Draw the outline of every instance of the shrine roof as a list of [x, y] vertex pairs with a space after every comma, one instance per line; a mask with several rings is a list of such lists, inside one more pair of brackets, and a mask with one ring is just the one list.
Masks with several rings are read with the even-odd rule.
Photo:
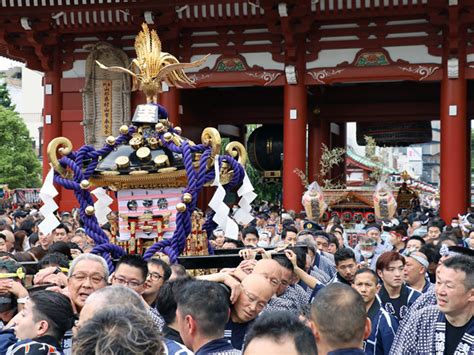
[[[282, 63], [296, 58], [296, 36], [303, 36], [307, 42], [307, 61], [316, 60], [320, 49], [356, 48], [410, 45], [429, 45], [431, 53], [440, 54], [443, 41], [440, 35], [440, 27], [448, 22], [445, 12], [447, 5], [444, 0], [362, 0], [358, 1], [314, 0], [288, 0], [284, 2], [272, 0], [170, 0], [166, 1], [146, 0], [0, 0], [0, 55], [26, 62], [29, 68], [44, 71], [51, 70], [55, 64], [51, 54], [58, 49], [62, 70], [70, 70], [75, 60], [84, 59], [88, 52], [83, 45], [104, 40], [123, 49], [129, 56], [133, 56], [133, 37], [143, 21], [155, 28], [167, 47], [176, 46], [169, 51], [188, 61], [192, 56], [213, 53], [271, 53], [274, 61]], [[375, 33], [368, 38], [368, 32]]]
[[395, 174], [400, 173], [396, 170], [385, 166], [381, 163], [377, 163], [365, 157], [363, 157], [357, 154], [351, 149], [347, 149], [347, 158], [351, 161], [355, 163], [364, 169], [364, 168], [371, 171], [375, 169], [382, 169], [383, 174]]

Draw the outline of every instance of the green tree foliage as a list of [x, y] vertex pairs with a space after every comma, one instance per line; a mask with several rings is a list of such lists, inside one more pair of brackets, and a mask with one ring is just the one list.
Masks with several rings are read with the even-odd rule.
[[41, 166], [34, 152], [31, 139], [27, 128], [20, 116], [15, 112], [0, 105], [0, 184], [8, 184], [9, 188], [24, 188], [39, 187], [41, 184]]
[[252, 166], [248, 161], [245, 167], [246, 171], [249, 178], [254, 188], [254, 191], [257, 195], [256, 202], [264, 201], [268, 201], [274, 203], [278, 202], [281, 198], [282, 184], [281, 180], [278, 182], [274, 182], [270, 183], [266, 181], [263, 175], [263, 172], [259, 171]]
[[[15, 110], [15, 106], [12, 102], [9, 93], [6, 83], [2, 80], [2, 83], [0, 83], [0, 106], [2, 106], [8, 109]], [[5, 75], [0, 75], [0, 79]]]

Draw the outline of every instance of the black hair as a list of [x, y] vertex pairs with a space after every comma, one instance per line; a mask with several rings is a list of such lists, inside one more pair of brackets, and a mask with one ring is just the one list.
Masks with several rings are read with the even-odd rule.
[[323, 237], [329, 240], [329, 234], [327, 232], [320, 230], [316, 230], [318, 231], [314, 231], [313, 234], [314, 237], [319, 237], [317, 236]]
[[166, 324], [168, 325], [174, 322], [176, 317], [177, 301], [176, 302], [177, 297], [181, 292], [183, 288], [191, 279], [188, 275], [185, 277], [179, 278], [174, 280], [165, 282], [160, 288], [157, 297], [156, 308], [161, 316], [162, 316]]
[[72, 260], [72, 257], [70, 248], [68, 244], [68, 243], [61, 241], [56, 241], [58, 242], [54, 242], [49, 248], [48, 251], [51, 252], [56, 252], [61, 253], [66, 256], [69, 260]]
[[392, 231], [401, 235], [402, 236], [406, 236], [407, 234], [407, 230], [404, 223], [401, 223], [397, 225], [391, 227], [390, 229], [391, 233]]
[[6, 240], [7, 239], [5, 235], [6, 234], [0, 233], [0, 239], [3, 239], [5, 242]]
[[339, 241], [337, 237], [332, 233], [328, 233], [329, 243], [330, 244], [334, 244], [336, 245], [336, 249], [339, 249], [340, 245], [339, 247]]
[[284, 255], [275, 255], [271, 258], [276, 261], [284, 268], [293, 272], [294, 271], [294, 267], [291, 261]]
[[246, 228], [242, 231], [242, 239], [245, 239], [246, 235], [249, 234], [254, 234], [259, 240], [259, 236], [258, 232], [256, 228], [252, 226], [250, 226]]
[[429, 229], [431, 227], [435, 227], [439, 229], [441, 233], [442, 231], [442, 223], [439, 222], [435, 220], [433, 221], [432, 221], [428, 224], [427, 229]]
[[330, 233], [333, 233], [337, 231], [344, 231], [344, 229], [342, 225], [336, 224], [332, 226], [330, 230]]
[[177, 303], [180, 314], [183, 316], [191, 315], [195, 320], [198, 325], [199, 331], [203, 336], [220, 338], [223, 337], [224, 331], [229, 318], [229, 300], [224, 288], [218, 283], [207, 281], [193, 281], [186, 284], [183, 288], [177, 299]]
[[57, 252], [49, 252], [40, 260], [39, 265], [40, 269], [50, 266], [57, 266], [65, 268], [69, 268], [69, 260], [64, 254]]
[[33, 317], [35, 321], [46, 320], [48, 323], [48, 334], [52, 336], [59, 341], [62, 339], [66, 331], [70, 330], [74, 324], [74, 312], [69, 298], [60, 293], [46, 290], [42, 290], [40, 291], [32, 292], [29, 297], [34, 306]]
[[349, 347], [355, 343], [361, 343], [363, 339], [367, 315], [364, 301], [361, 295], [351, 287], [342, 283], [333, 283], [320, 290], [316, 296], [312, 306], [312, 319], [317, 325], [319, 331], [329, 345], [340, 348]]
[[35, 227], [34, 219], [31, 217], [27, 217], [20, 225], [20, 230], [24, 230], [25, 231], [27, 235], [31, 235], [33, 231], [34, 225]]
[[153, 264], [159, 266], [163, 269], [163, 281], [166, 282], [170, 277], [172, 272], [170, 266], [163, 260], [156, 258], [151, 258], [148, 262], [149, 264]]
[[369, 268], [360, 268], [362, 269], [358, 269], [354, 275], [354, 280], [356, 279], [357, 275], [364, 274], [362, 273], [366, 273], [371, 274], [375, 281], [375, 284], [378, 284], [379, 282], [379, 278], [376, 272], [373, 270]]
[[236, 245], [236, 248], [243, 248], [244, 246], [243, 242], [240, 240], [236, 240], [226, 237], [224, 241], [224, 243], [232, 243]]
[[248, 331], [245, 338], [245, 343], [243, 349], [244, 354], [245, 350], [254, 339], [259, 338], [269, 338], [276, 343], [281, 344], [288, 341], [288, 337], [293, 341], [298, 355], [313, 354], [317, 354], [316, 341], [309, 327], [308, 327], [298, 319], [298, 316], [286, 311], [277, 311], [273, 312], [265, 312], [260, 316], [256, 320]]
[[351, 259], [355, 261], [356, 261], [355, 255], [352, 249], [348, 248], [340, 248], [342, 249], [338, 249], [334, 255], [335, 264], [337, 267], [339, 263], [346, 260]]
[[123, 256], [122, 256], [117, 263], [116, 266], [115, 270], [118, 270], [119, 266], [123, 264], [140, 269], [142, 273], [143, 279], [143, 281], [145, 281], [147, 277], [148, 273], [148, 267], [147, 263], [142, 256], [134, 254], [128, 254]]
[[286, 239], [287, 233], [288, 232], [294, 232], [296, 235], [298, 232], [295, 226], [291, 225], [287, 225], [289, 226], [284, 226], [284, 227], [281, 234], [281, 238], [282, 240]]
[[440, 246], [436, 246], [432, 244], [425, 244], [420, 248], [419, 252], [423, 253], [426, 256], [429, 263], [433, 263], [438, 264], [441, 257], [439, 253]]
[[420, 242], [422, 246], [426, 244], [426, 242], [422, 237], [418, 236], [414, 235], [416, 236], [412, 236], [407, 240], [407, 244], [410, 240], [415, 240], [420, 241]]
[[306, 252], [305, 248], [299, 247], [295, 247], [293, 248], [288, 248], [288, 249], [293, 251], [296, 255], [297, 259], [297, 265], [300, 269], [305, 270], [306, 265], [306, 261], [307, 251]]
[[61, 223], [56, 227], [54, 228], [52, 232], [54, 232], [58, 229], [64, 229], [66, 232], [67, 235], [70, 231], [66, 224], [62, 223]]
[[29, 237], [28, 240], [30, 247], [32, 247], [38, 242], [39, 238], [38, 233], [34, 232], [36, 233], [32, 233]]
[[457, 255], [447, 259], [443, 263], [444, 267], [464, 272], [466, 274], [463, 283], [466, 290], [470, 290], [474, 289], [474, 258], [468, 256], [462, 255]]
[[85, 252], [80, 248], [78, 244], [73, 242], [68, 242], [67, 244], [70, 249], [73, 250], [71, 249], [76, 249], [80, 251], [81, 251], [81, 253]]

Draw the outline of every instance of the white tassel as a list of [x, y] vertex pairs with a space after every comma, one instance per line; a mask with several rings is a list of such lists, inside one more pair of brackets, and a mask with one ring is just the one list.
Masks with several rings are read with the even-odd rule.
[[112, 210], [108, 207], [113, 203], [113, 199], [107, 195], [106, 190], [100, 187], [90, 192], [98, 199], [94, 204], [95, 214], [98, 221], [100, 225], [106, 224], [108, 221], [107, 216]]
[[54, 200], [54, 199], [58, 194], [58, 192], [54, 186], [53, 180], [54, 176], [54, 170], [51, 168], [45, 179], [42, 187], [39, 194], [40, 199], [43, 201], [44, 205], [40, 209], [41, 214], [43, 215], [44, 219], [38, 226], [40, 231], [44, 234], [50, 234], [60, 223], [55, 214], [54, 213], [58, 208], [58, 206]]

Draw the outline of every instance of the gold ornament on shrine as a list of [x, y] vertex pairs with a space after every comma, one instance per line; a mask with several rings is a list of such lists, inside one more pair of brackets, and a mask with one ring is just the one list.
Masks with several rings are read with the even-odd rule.
[[117, 66], [108, 67], [96, 61], [100, 68], [107, 70], [118, 72], [124, 72], [130, 74], [133, 78], [134, 87], [144, 92], [146, 96], [147, 103], [158, 103], [158, 94], [162, 92], [162, 81], [171, 87], [181, 87], [181, 84], [193, 85], [193, 83], [185, 73], [183, 69], [197, 67], [203, 64], [207, 59], [209, 55], [190, 63], [180, 63], [176, 57], [166, 52], [162, 52], [161, 42], [155, 30], [150, 31], [147, 24], [143, 23], [141, 32], [137, 35], [134, 46], [138, 58], [132, 60], [130, 69]]

